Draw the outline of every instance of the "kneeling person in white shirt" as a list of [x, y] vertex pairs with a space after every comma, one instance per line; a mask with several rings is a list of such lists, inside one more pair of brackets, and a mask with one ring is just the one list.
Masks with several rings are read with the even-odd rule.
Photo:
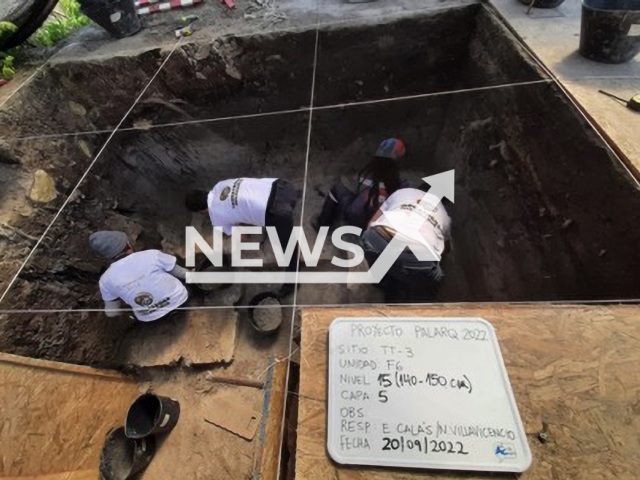
[[176, 257], [165, 254], [158, 250], [150, 250], [135, 252], [124, 232], [114, 231], [101, 231], [92, 234], [89, 239], [91, 248], [112, 262], [110, 266], [100, 279], [99, 285], [101, 294], [105, 304], [105, 313], [109, 318], [119, 315], [120, 299], [132, 308], [137, 319], [146, 322], [156, 320], [168, 314], [187, 301], [189, 292], [180, 280], [186, 279], [186, 270], [176, 264]]
[[[418, 232], [438, 256], [443, 257], [448, 250], [451, 236], [451, 220], [441, 200], [436, 196], [415, 188], [404, 188], [396, 191], [385, 201], [371, 221], [362, 236], [362, 242], [367, 262], [370, 268], [386, 248], [396, 234], [404, 235], [402, 229], [403, 223], [393, 223], [383, 214], [387, 212], [404, 212], [409, 223], [409, 215], [415, 210], [425, 220]], [[399, 297], [409, 295], [424, 298], [432, 298], [445, 277], [439, 261], [420, 261], [410, 248], [405, 248], [388, 271], [380, 285], [387, 293], [391, 300], [397, 301]]]
[[[292, 234], [294, 224], [293, 215], [298, 196], [295, 188], [288, 182], [281, 179], [269, 178], [240, 178], [221, 181], [216, 184], [211, 191], [193, 190], [188, 193], [186, 199], [186, 207], [193, 212], [208, 212], [212, 225], [221, 227], [225, 234], [230, 235], [232, 227], [238, 225], [263, 226], [270, 226], [274, 227], [283, 250], [285, 251]], [[287, 270], [295, 271], [297, 259], [297, 245]], [[293, 284], [285, 284], [279, 294], [285, 296], [293, 290]]]

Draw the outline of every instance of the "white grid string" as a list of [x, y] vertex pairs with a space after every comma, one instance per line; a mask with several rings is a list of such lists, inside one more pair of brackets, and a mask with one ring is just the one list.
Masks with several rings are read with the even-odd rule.
[[181, 37], [175, 44], [173, 48], [153, 76], [149, 82], [138, 96], [132, 105], [123, 117], [99, 151], [73, 189], [67, 197], [64, 202], [25, 259], [16, 273], [11, 280], [0, 298], [0, 305], [20, 274], [60, 215], [73, 198], [77, 190], [108, 145], [111, 140], [142, 97], [171, 57], [183, 39]]

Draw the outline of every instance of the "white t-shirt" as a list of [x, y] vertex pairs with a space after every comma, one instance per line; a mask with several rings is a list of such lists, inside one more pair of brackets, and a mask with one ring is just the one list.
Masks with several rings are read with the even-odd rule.
[[[451, 220], [444, 207], [436, 196], [417, 189], [409, 188], [405, 188], [396, 191], [384, 202], [380, 209], [383, 213], [387, 211], [407, 211], [407, 219], [411, 212], [415, 210], [418, 205], [421, 207], [417, 211], [426, 220], [418, 231], [440, 256], [444, 250], [445, 242], [450, 237]], [[371, 226], [381, 225], [393, 228], [397, 228], [383, 214], [375, 221], [371, 222]], [[399, 233], [403, 233], [400, 228]]]
[[120, 299], [132, 307], [138, 320], [143, 321], [153, 321], [163, 316], [183, 304], [188, 299], [188, 293], [182, 282], [169, 273], [175, 266], [176, 258], [156, 250], [147, 250], [133, 253], [113, 263], [101, 277], [99, 284], [102, 297], [105, 302]]
[[208, 196], [208, 210], [212, 225], [221, 227], [226, 234], [230, 235], [232, 226], [243, 224], [255, 226], [265, 226], [265, 218], [267, 205], [275, 178], [258, 179], [250, 178], [240, 178], [222, 181], [216, 184]]

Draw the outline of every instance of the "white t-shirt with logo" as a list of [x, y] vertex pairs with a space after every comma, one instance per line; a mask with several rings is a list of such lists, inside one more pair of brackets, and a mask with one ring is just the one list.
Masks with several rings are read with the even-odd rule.
[[250, 178], [239, 178], [222, 181], [216, 184], [208, 196], [208, 210], [212, 225], [221, 227], [226, 234], [230, 235], [232, 226], [243, 224], [255, 226], [265, 226], [265, 218], [267, 205], [275, 178], [258, 179]]
[[113, 263], [101, 277], [99, 284], [102, 297], [105, 302], [120, 299], [132, 307], [138, 320], [143, 321], [153, 321], [163, 316], [183, 304], [188, 298], [188, 293], [182, 282], [169, 273], [175, 266], [176, 258], [156, 250], [148, 250], [133, 253]]
[[[380, 208], [383, 213], [387, 211], [403, 211], [407, 212], [407, 217], [419, 206], [417, 213], [424, 212], [423, 217], [426, 220], [419, 230], [420, 233], [438, 254], [441, 255], [445, 247], [445, 241], [450, 237], [451, 220], [439, 198], [432, 194], [426, 193], [420, 190], [411, 188], [399, 189], [389, 197]], [[371, 226], [381, 225], [395, 229], [402, 234], [402, 223], [398, 229], [398, 225], [393, 225], [383, 214], [375, 221], [371, 222]]]

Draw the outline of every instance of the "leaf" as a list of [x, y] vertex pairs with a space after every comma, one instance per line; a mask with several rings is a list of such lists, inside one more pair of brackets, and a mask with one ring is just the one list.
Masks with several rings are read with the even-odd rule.
[[15, 71], [11, 66], [4, 64], [2, 68], [2, 76], [7, 79], [11, 79], [15, 75]]
[[0, 43], [5, 41], [8, 38], [15, 32], [18, 30], [17, 26], [10, 22], [3, 21], [1, 22], [0, 23]]

